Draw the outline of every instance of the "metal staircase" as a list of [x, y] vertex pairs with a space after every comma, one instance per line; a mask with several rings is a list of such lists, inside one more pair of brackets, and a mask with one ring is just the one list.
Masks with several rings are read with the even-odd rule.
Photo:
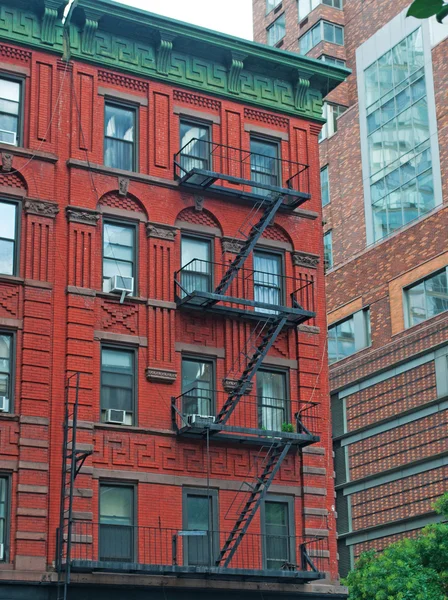
[[258, 509], [282, 463], [291, 448], [291, 442], [285, 442], [280, 439], [273, 442], [269, 448], [263, 461], [261, 467], [261, 473], [255, 479], [254, 483], [250, 486], [252, 490], [248, 499], [244, 505], [234, 526], [223, 546], [216, 561], [216, 566], [220, 566], [227, 568], [232, 558], [243, 538]]

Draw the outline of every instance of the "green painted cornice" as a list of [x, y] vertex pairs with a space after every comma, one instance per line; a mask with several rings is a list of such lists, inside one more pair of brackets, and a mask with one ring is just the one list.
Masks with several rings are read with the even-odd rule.
[[[273, 110], [322, 121], [322, 98], [348, 76], [349, 70], [312, 59], [181, 22], [107, 0], [79, 0], [70, 24], [70, 51], [72, 58], [154, 79]], [[0, 39], [63, 54], [63, 45], [61, 15], [67, 0], [0, 0]]]

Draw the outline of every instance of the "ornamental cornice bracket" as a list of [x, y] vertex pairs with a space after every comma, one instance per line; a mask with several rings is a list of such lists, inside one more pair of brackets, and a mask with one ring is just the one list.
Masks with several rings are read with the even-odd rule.
[[310, 85], [310, 75], [301, 71], [297, 71], [297, 79], [295, 85], [294, 101], [296, 110], [305, 110], [306, 106], [306, 99], [307, 95]]
[[177, 234], [177, 228], [170, 226], [162, 224], [156, 223], [147, 223], [146, 227], [147, 237], [150, 238], [156, 238], [161, 239], [167, 241], [174, 241]]
[[239, 52], [232, 51], [230, 54], [229, 64], [228, 66], [229, 70], [228, 77], [228, 89], [230, 93], [237, 94], [240, 92], [240, 76], [242, 71], [244, 67], [244, 61], [247, 57], [247, 55]]
[[74, 222], [83, 224], [87, 225], [96, 226], [98, 222], [100, 217], [100, 213], [94, 210], [89, 209], [81, 207], [70, 206], [66, 208], [66, 212], [67, 218], [69, 222]]
[[41, 17], [42, 22], [41, 25], [41, 39], [44, 44], [54, 45], [56, 38], [56, 25], [58, 18], [58, 10], [61, 3], [59, 0], [44, 0], [44, 5]]
[[164, 75], [168, 75], [171, 68], [171, 61], [173, 46], [173, 42], [176, 37], [176, 35], [165, 32], [160, 32], [160, 42], [157, 49], [156, 60], [156, 69], [158, 73]]
[[313, 269], [317, 269], [318, 265], [320, 261], [320, 256], [315, 254], [297, 251], [292, 253], [293, 266], [296, 266]]
[[25, 214], [31, 214], [46, 217], [52, 218], [54, 219], [59, 212], [59, 207], [56, 203], [30, 199], [25, 201], [24, 208]]
[[93, 56], [95, 53], [95, 38], [96, 32], [98, 28], [99, 22], [103, 14], [99, 11], [84, 8], [85, 21], [83, 26], [81, 38], [81, 49], [83, 53]]

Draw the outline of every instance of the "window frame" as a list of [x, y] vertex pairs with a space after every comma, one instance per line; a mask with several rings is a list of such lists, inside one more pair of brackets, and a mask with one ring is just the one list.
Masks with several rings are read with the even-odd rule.
[[[321, 191], [322, 203], [322, 207], [324, 207], [330, 204], [331, 202], [330, 184], [329, 173], [329, 164], [325, 164], [320, 170], [320, 177]], [[324, 188], [322, 181], [322, 175], [325, 171], [326, 175], [326, 195], [327, 199], [325, 203], [324, 201], [324, 196], [323, 192]]]
[[209, 253], [210, 271], [209, 276], [210, 290], [208, 291], [213, 291], [214, 287], [215, 276], [214, 261], [214, 238], [210, 235], [205, 234], [197, 233], [193, 231], [188, 231], [182, 230], [180, 237], [180, 270], [186, 265], [182, 265], [182, 243], [184, 239], [197, 240], [203, 242], [207, 242], [209, 247]]
[[283, 379], [285, 392], [284, 405], [285, 416], [287, 420], [285, 422], [294, 424], [291, 409], [292, 405], [291, 401], [290, 382], [290, 370], [272, 366], [267, 363], [258, 369], [255, 380], [255, 387], [257, 399], [257, 421], [259, 429], [262, 429], [262, 408], [260, 405], [258, 394], [258, 382], [257, 378], [259, 372], [264, 372], [282, 375]]
[[126, 488], [132, 489], [133, 498], [132, 507], [132, 517], [133, 543], [132, 554], [133, 552], [133, 560], [125, 564], [130, 564], [138, 559], [138, 499], [137, 497], [138, 485], [133, 482], [111, 480], [109, 479], [100, 479], [98, 487], [98, 559], [101, 555], [100, 539], [101, 539], [100, 531], [101, 525], [101, 486], [109, 487]]
[[[327, 139], [330, 139], [338, 132], [337, 121], [348, 109], [348, 107], [344, 105], [331, 102], [324, 101], [323, 106], [323, 116], [326, 120], [319, 134], [318, 138], [318, 142], [320, 143]], [[346, 109], [341, 112], [334, 118], [335, 109], [339, 110], [340, 108]]]
[[[333, 268], [334, 264], [333, 244], [332, 233], [332, 229], [327, 230], [329, 231], [324, 232], [323, 238], [324, 242], [324, 272], [326, 273]], [[331, 264], [328, 264], [326, 260], [325, 259], [325, 238], [330, 239], [330, 248], [331, 260]]]
[[321, 54], [318, 58], [319, 61], [329, 64], [334, 65], [332, 66], [346, 67], [346, 61], [337, 57], [333, 57], [325, 54]]
[[[104, 115], [103, 148], [103, 163], [106, 168], [121, 170], [130, 173], [135, 173], [139, 172], [138, 164], [139, 158], [139, 134], [138, 136], [139, 128], [139, 105], [122, 101], [110, 96], [106, 96], [104, 100]], [[118, 108], [132, 112], [134, 119], [134, 139], [132, 143], [133, 150], [132, 155], [132, 168], [130, 171], [117, 167], [113, 167], [106, 165], [105, 161], [106, 145], [105, 143], [106, 137], [110, 139], [117, 139], [128, 144], [131, 142], [117, 138], [112, 138], [106, 135], [107, 120], [106, 119], [106, 110], [107, 106], [114, 106]]]
[[[269, 248], [261, 246], [256, 246], [253, 251], [252, 256], [253, 266], [254, 268], [254, 258], [256, 254], [262, 254], [274, 256], [279, 257], [280, 271], [278, 275], [280, 279], [280, 291], [279, 306], [286, 306], [286, 296], [285, 259], [285, 254], [282, 250], [277, 250], [274, 248]], [[254, 283], [254, 299], [255, 297], [255, 281]], [[265, 311], [270, 309], [259, 309]], [[255, 267], [254, 269], [253, 269], [255, 274]]]
[[[405, 329], [409, 329], [417, 326], [446, 312], [445, 310], [431, 316], [425, 318], [419, 323], [411, 324], [410, 306], [409, 297], [409, 291], [413, 288], [438, 275], [445, 271], [448, 283], [448, 266], [436, 270], [410, 284], [403, 287], [403, 301], [405, 321]], [[425, 312], [426, 310], [426, 290], [424, 290], [425, 298]]]
[[[179, 114], [179, 155], [181, 160], [182, 156], [186, 156], [191, 159], [199, 158], [188, 154], [182, 154], [182, 143], [181, 128], [182, 124], [188, 124], [192, 126], [198, 126], [202, 127], [207, 130], [208, 133], [206, 142], [211, 145], [213, 142], [213, 125], [210, 121], [200, 119], [193, 116]], [[211, 156], [208, 156], [206, 160], [207, 162], [207, 168], [204, 170], [212, 170], [213, 166], [211, 163]]]
[[[299, 52], [303, 57], [320, 43], [324, 42], [332, 44], [336, 46], [344, 47], [345, 41], [345, 30], [344, 26], [332, 22], [325, 19], [320, 19], [317, 23], [298, 38], [299, 46]], [[336, 35], [334, 35], [334, 41], [329, 40], [325, 39], [324, 34], [324, 25], [326, 24], [331, 26], [335, 29], [339, 28], [342, 33], [342, 43], [336, 42]], [[309, 36], [311, 40], [311, 45], [306, 52], [302, 52], [301, 41], [305, 36]], [[320, 38], [318, 42], [313, 45], [313, 33], [318, 27], [320, 30]]]
[[[102, 225], [102, 256], [101, 267], [102, 285], [101, 289], [103, 293], [108, 293], [104, 291], [104, 251], [105, 229], [105, 225], [109, 224], [117, 226], [130, 227], [134, 227], [134, 243], [132, 265], [133, 263], [133, 270], [134, 288], [130, 297], [138, 297], [138, 286], [139, 280], [138, 276], [139, 270], [138, 258], [139, 252], [139, 222], [115, 217], [111, 215], [103, 214]], [[120, 273], [116, 274], [120, 276]]]
[[272, 494], [268, 493], [263, 500], [260, 507], [260, 527], [262, 538], [262, 547], [263, 569], [268, 571], [267, 564], [267, 555], [266, 540], [268, 536], [266, 532], [266, 502], [287, 504], [288, 520], [289, 562], [297, 564], [296, 544], [295, 542], [297, 537], [295, 528], [294, 509], [294, 497], [280, 494]]
[[10, 379], [10, 392], [8, 412], [3, 414], [14, 414], [15, 386], [16, 364], [16, 355], [15, 351], [16, 345], [16, 331], [13, 331], [1, 328], [0, 331], [0, 335], [10, 336], [10, 371], [9, 375]]
[[[353, 318], [354, 344], [355, 347], [354, 352], [330, 362], [330, 358], [328, 354], [328, 361], [330, 366], [353, 356], [358, 352], [372, 346], [370, 305], [343, 318], [328, 326], [328, 332], [332, 329], [337, 327]], [[361, 325], [362, 324], [361, 332], [357, 334]]]
[[5, 481], [6, 488], [5, 501], [5, 517], [4, 538], [3, 542], [0, 538], [0, 543], [4, 544], [4, 558], [0, 560], [0, 564], [8, 563], [10, 556], [10, 548], [11, 526], [11, 509], [12, 489], [11, 491], [12, 483], [12, 474], [7, 472], [0, 472], [0, 479]]
[[[269, 47], [276, 47], [286, 36], [286, 13], [284, 12], [278, 16], [277, 17], [266, 29], [267, 38], [266, 42]], [[270, 32], [278, 23], [278, 21], [283, 18], [284, 24], [284, 34], [273, 43], [270, 43]]]
[[15, 74], [3, 71], [0, 71], [0, 80], [4, 79], [19, 84], [19, 102], [18, 119], [16, 139], [16, 144], [7, 144], [7, 142], [0, 142], [13, 147], [25, 147], [24, 142], [24, 117], [25, 115], [24, 110], [25, 82], [25, 78]]
[[181, 358], [181, 394], [182, 396], [187, 393], [183, 388], [183, 366], [184, 360], [188, 360], [194, 362], [198, 362], [207, 363], [211, 365], [211, 389], [212, 393], [211, 404], [212, 402], [211, 411], [211, 416], [216, 416], [217, 410], [216, 386], [217, 378], [217, 361], [216, 357], [206, 356], [187, 353], [182, 353]]
[[[211, 531], [217, 533], [212, 538], [212, 550], [214, 555], [218, 557], [220, 550], [219, 519], [219, 490], [215, 489], [200, 488], [183, 486], [182, 489], [182, 527], [184, 531], [188, 531], [188, 496], [199, 496], [211, 499], [211, 505], [212, 509], [211, 522], [212, 527]], [[189, 537], [185, 536], [183, 540], [183, 566], [198, 566], [196, 565], [189, 565], [188, 556]], [[213, 565], [213, 560], [208, 561]], [[209, 516], [209, 527], [210, 525], [210, 514]]]
[[[251, 155], [256, 154], [261, 155], [258, 153], [252, 152], [251, 147], [252, 141], [269, 144], [276, 147], [276, 171], [275, 176], [277, 180], [277, 187], [283, 188], [283, 183], [281, 146], [281, 141], [279, 138], [271, 137], [262, 134], [254, 133], [250, 132], [249, 137], [249, 151]], [[250, 164], [250, 172], [251, 182], [258, 183], [252, 179], [252, 172], [253, 174], [252, 164]], [[268, 190], [263, 190], [260, 188], [262, 192], [266, 192], [266, 196], [269, 192]], [[251, 186], [256, 190], [259, 189], [255, 186]], [[260, 190], [257, 191], [260, 193]]]
[[[0, 277], [15, 277], [19, 276], [20, 270], [20, 256], [21, 234], [22, 208], [22, 201], [15, 198], [11, 198], [4, 195], [0, 197], [0, 204], [10, 204], [15, 206], [15, 223], [14, 240], [13, 263], [13, 272], [10, 274], [0, 272]], [[0, 238], [5, 240], [8, 238]]]
[[282, 0], [273, 0], [274, 4], [272, 7], [273, 8], [268, 8], [268, 4], [269, 0], [266, 0], [266, 10], [265, 14], [266, 16], [276, 9], [282, 4]]
[[335, 0], [330, 0], [330, 3], [326, 2], [323, 0], [318, 0], [317, 4], [313, 7], [313, 0], [305, 0], [308, 4], [306, 14], [301, 16], [300, 10], [300, 6], [301, 2], [304, 3], [304, 0], [298, 0], [298, 21], [299, 23], [306, 19], [310, 13], [318, 8], [322, 4], [328, 6], [337, 10], [343, 10], [343, 0], [339, 0], [341, 7], [334, 6]]
[[112, 425], [114, 424], [109, 424], [102, 420], [102, 414], [103, 410], [109, 410], [102, 407], [102, 401], [103, 397], [102, 393], [103, 387], [103, 379], [102, 356], [103, 349], [128, 352], [133, 354], [133, 376], [132, 399], [133, 408], [132, 415], [132, 421], [131, 425], [124, 424], [119, 427], [138, 426], [138, 348], [131, 346], [121, 345], [110, 343], [101, 343], [100, 348], [100, 423], [107, 425]]

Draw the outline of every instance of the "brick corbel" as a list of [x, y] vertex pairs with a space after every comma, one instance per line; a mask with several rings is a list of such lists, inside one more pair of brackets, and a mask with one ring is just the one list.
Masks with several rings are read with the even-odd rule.
[[73, 222], [85, 224], [87, 225], [96, 226], [101, 215], [97, 211], [81, 207], [70, 206], [66, 208], [67, 218], [69, 222]]
[[27, 214], [32, 214], [52, 218], [54, 219], [59, 212], [59, 206], [55, 203], [51, 202], [47, 202], [39, 200], [26, 200], [24, 206], [24, 212]]

